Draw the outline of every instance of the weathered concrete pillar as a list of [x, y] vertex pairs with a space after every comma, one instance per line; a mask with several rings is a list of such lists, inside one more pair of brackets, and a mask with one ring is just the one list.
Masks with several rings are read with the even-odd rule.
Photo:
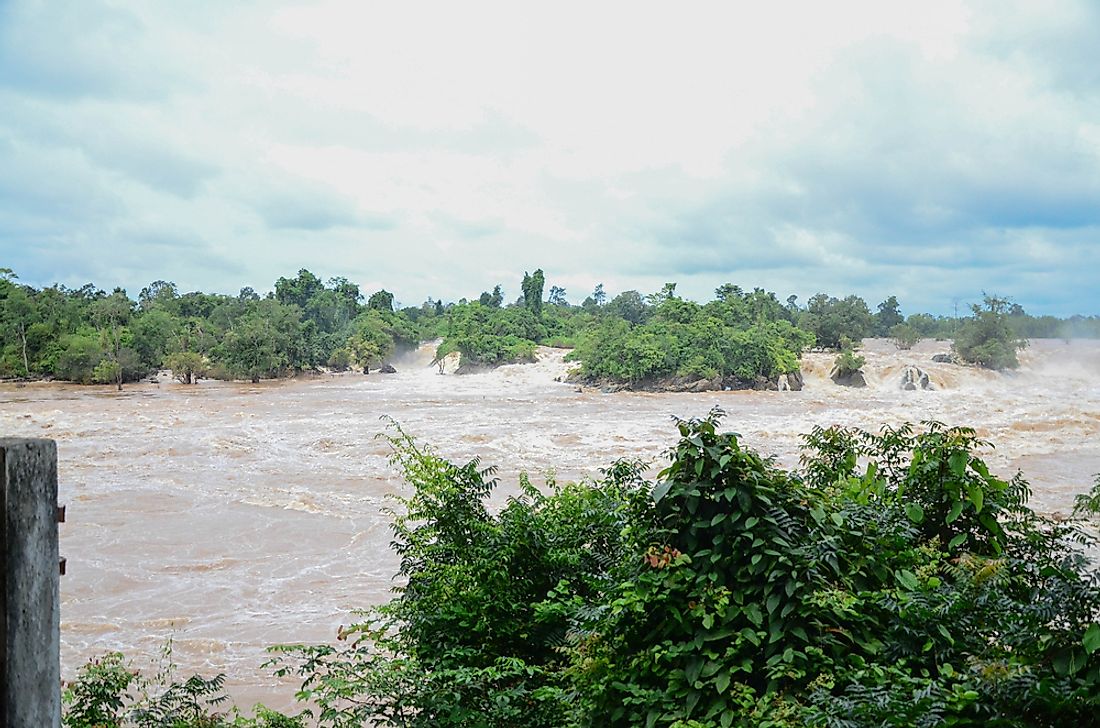
[[3, 582], [2, 637], [0, 641], [0, 727], [5, 728], [46, 728], [60, 726], [61, 715], [60, 690], [59, 570], [56, 443], [51, 440], [39, 439], [0, 438], [0, 497], [3, 508], [2, 530], [3, 552], [0, 573]]

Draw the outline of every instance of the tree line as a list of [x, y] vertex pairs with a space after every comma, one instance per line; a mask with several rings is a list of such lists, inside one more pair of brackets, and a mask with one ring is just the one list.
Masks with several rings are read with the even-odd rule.
[[922, 338], [952, 338], [961, 359], [997, 369], [1016, 365], [1015, 353], [1027, 337], [1100, 336], [1100, 318], [1077, 316], [1067, 319], [1029, 316], [1017, 303], [991, 296], [964, 318], [904, 315], [895, 296], [885, 299], [874, 312], [857, 295], [838, 299], [821, 292], [801, 307], [793, 295], [781, 303], [774, 293], [727, 284], [716, 289], [714, 300], [701, 304], [677, 296], [674, 282], [649, 295], [630, 289], [611, 298], [600, 284], [578, 304], [571, 304], [563, 287], [547, 284], [542, 269], [524, 274], [517, 299], [506, 303], [503, 285], [456, 303], [430, 299], [419, 305], [397, 308], [393, 294], [383, 289], [365, 296], [348, 278], [334, 277], [325, 282], [304, 268], [294, 277], [280, 277], [266, 295], [244, 287], [236, 296], [195, 292], [181, 293], [175, 283], [155, 280], [132, 300], [122, 288], [107, 292], [89, 283], [76, 289], [58, 285], [38, 289], [21, 283], [12, 270], [0, 268], [0, 378], [47, 377], [82, 383], [124, 384], [165, 368], [185, 383], [204, 377], [257, 381], [323, 367], [337, 370], [376, 367], [398, 350], [439, 338], [438, 358], [457, 352], [464, 368], [533, 361], [537, 345], [568, 347], [588, 378], [630, 383], [670, 377], [705, 379], [722, 376], [751, 384], [797, 370], [801, 353], [811, 347], [841, 350], [869, 336], [890, 336], [900, 348], [909, 348]]

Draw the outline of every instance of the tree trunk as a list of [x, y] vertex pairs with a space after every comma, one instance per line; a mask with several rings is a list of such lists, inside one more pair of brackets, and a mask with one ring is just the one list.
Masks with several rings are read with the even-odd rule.
[[121, 330], [116, 331], [115, 346], [115, 361], [117, 369], [117, 391], [122, 392], [123, 374], [120, 357], [120, 348]]
[[29, 376], [29, 367], [27, 351], [26, 328], [25, 325], [20, 327], [20, 333], [22, 345], [22, 354], [25, 371], [25, 376]]

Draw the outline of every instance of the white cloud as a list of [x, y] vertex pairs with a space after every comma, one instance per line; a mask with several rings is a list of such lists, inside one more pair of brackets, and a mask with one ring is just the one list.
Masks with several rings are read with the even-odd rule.
[[[1100, 299], [1080, 277], [1080, 258], [1098, 252], [1100, 179], [1100, 73], [1092, 62], [1100, 37], [1096, 11], [1084, 1], [1043, 4], [931, 2], [908, 6], [877, 2], [809, 3], [367, 3], [348, 1], [319, 3], [84, 3], [73, 14], [30, 2], [0, 5], [0, 188], [0, 254], [27, 282], [139, 286], [174, 275], [183, 286], [231, 291], [245, 284], [261, 289], [303, 267], [393, 289], [403, 301], [475, 295], [498, 281], [514, 289], [523, 271], [541, 266], [579, 300], [599, 280], [613, 290], [679, 280], [682, 293], [703, 297], [724, 280], [796, 294], [857, 292], [873, 303], [896, 292], [907, 309], [947, 310], [951, 300], [994, 288], [1042, 310], [1096, 312]], [[115, 252], [115, 264], [94, 261], [103, 245]]]

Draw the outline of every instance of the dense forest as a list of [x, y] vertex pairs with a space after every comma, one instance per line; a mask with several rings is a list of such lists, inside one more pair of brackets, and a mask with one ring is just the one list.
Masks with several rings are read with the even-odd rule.
[[1019, 305], [990, 295], [965, 318], [902, 313], [894, 295], [872, 309], [857, 295], [840, 299], [821, 293], [801, 307], [793, 295], [782, 304], [774, 293], [726, 284], [715, 290], [715, 300], [702, 304], [679, 297], [672, 282], [651, 295], [629, 290], [610, 298], [601, 284], [578, 305], [569, 303], [565, 289], [552, 285], [546, 293], [543, 270], [523, 275], [518, 299], [508, 304], [501, 284], [473, 299], [447, 303], [430, 298], [421, 305], [397, 308], [393, 294], [383, 289], [366, 295], [345, 277], [323, 281], [305, 268], [292, 278], [280, 277], [265, 295], [244, 287], [237, 296], [179, 291], [174, 283], [159, 280], [142, 289], [135, 300], [118, 287], [109, 293], [90, 284], [74, 289], [59, 285], [39, 289], [21, 284], [15, 272], [0, 268], [0, 378], [52, 378], [81, 383], [124, 384], [166, 368], [186, 384], [201, 378], [257, 380], [323, 368], [368, 370], [383, 363], [398, 350], [440, 339], [437, 356], [459, 352], [463, 370], [534, 360], [537, 345], [570, 347], [585, 380], [636, 384], [669, 379], [719, 379], [732, 386], [765, 386], [781, 375], [796, 372], [802, 352], [813, 346], [850, 353], [865, 336], [891, 337], [900, 348], [909, 348], [923, 338], [953, 339], [959, 359], [995, 369], [1016, 367], [1016, 351], [1031, 337], [1100, 336], [1100, 318], [1078, 316], [1068, 319], [1029, 316]]
[[475, 460], [460, 466], [444, 460], [393, 426], [393, 458], [413, 490], [394, 507], [393, 544], [401, 563], [392, 601], [368, 611], [331, 644], [272, 647], [274, 671], [300, 679], [300, 710], [289, 715], [258, 708], [253, 718], [224, 707], [223, 678], [143, 678], [116, 653], [87, 664], [65, 693], [68, 728], [131, 726], [329, 727], [630, 728], [941, 726], [1100, 726], [1100, 575], [1082, 549], [1096, 543], [1085, 522], [1100, 512], [1100, 485], [1078, 498], [1073, 515], [1052, 520], [1028, 509], [1029, 485], [1018, 475], [1006, 480], [994, 475], [978, 454], [988, 447], [970, 430], [932, 422], [871, 433], [841, 428], [816, 429], [805, 437], [800, 469], [786, 472], [721, 430], [719, 410], [705, 419], [678, 422], [678, 439], [655, 483], [644, 480], [645, 463], [627, 460], [614, 463], [595, 481], [534, 487], [524, 476], [503, 508], [489, 506], [494, 471]]

